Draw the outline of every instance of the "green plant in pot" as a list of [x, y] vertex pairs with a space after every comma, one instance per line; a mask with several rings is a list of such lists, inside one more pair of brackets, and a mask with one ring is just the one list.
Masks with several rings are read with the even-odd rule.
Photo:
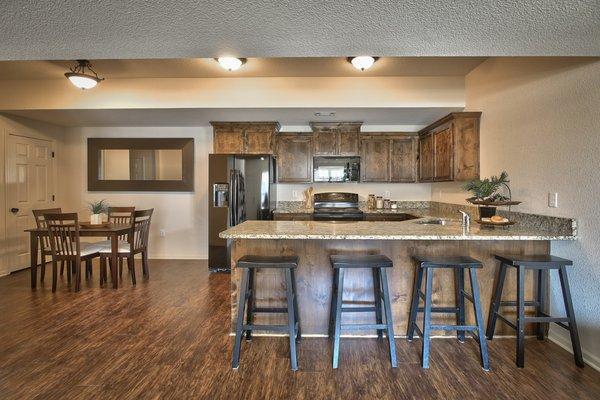
[[90, 220], [90, 224], [98, 225], [102, 223], [102, 213], [106, 213], [108, 209], [108, 205], [105, 199], [101, 200], [88, 203], [88, 207], [91, 213]]
[[[508, 175], [506, 171], [504, 171], [498, 176], [492, 176], [489, 178], [473, 180], [464, 185], [464, 189], [472, 193], [474, 195], [466, 200], [479, 206], [479, 210], [480, 218], [490, 218], [496, 214], [496, 207], [501, 204], [495, 204], [510, 200], [511, 195], [510, 191]], [[504, 195], [500, 192], [503, 187], [508, 189], [509, 197]]]

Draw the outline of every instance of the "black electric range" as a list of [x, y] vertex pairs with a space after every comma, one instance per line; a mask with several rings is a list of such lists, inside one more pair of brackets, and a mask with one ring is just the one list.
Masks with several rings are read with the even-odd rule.
[[314, 204], [313, 220], [318, 221], [362, 221], [364, 218], [363, 212], [359, 208], [358, 195], [354, 193], [334, 192], [330, 192], [326, 193], [318, 193], [313, 196]]

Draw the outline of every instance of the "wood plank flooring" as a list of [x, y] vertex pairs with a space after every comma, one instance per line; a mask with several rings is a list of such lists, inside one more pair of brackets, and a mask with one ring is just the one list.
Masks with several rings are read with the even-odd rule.
[[479, 366], [477, 346], [472, 339], [461, 345], [455, 339], [439, 339], [432, 342], [430, 371], [422, 370], [419, 364], [419, 340], [409, 344], [403, 339], [397, 339], [399, 366], [395, 371], [390, 368], [385, 343], [372, 339], [342, 339], [340, 369], [332, 371], [330, 343], [326, 338], [305, 338], [299, 346], [300, 371], [293, 373], [289, 369], [287, 338], [255, 337], [251, 343], [243, 343], [240, 370], [230, 370], [230, 357], [233, 340], [229, 335], [229, 276], [225, 274], [208, 274], [205, 261], [166, 261], [150, 260], [150, 281], [139, 280], [134, 289], [127, 278], [118, 290], [98, 287], [98, 270], [95, 264], [93, 283], [84, 283], [81, 293], [68, 292], [64, 278], [55, 294], [51, 293], [49, 275], [44, 286], [33, 293], [29, 288], [29, 272], [23, 271], [0, 279], [0, 399], [373, 399], [411, 399], [415, 398], [466, 399], [487, 398], [510, 399], [600, 399], [600, 373], [588, 367], [582, 370], [576, 367], [570, 354], [550, 342], [531, 339], [526, 342], [526, 369], [517, 369], [514, 363], [514, 340], [496, 339], [490, 343], [491, 372], [485, 373]]

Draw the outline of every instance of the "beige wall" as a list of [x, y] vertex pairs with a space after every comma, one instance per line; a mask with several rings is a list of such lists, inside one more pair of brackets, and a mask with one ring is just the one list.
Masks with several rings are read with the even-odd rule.
[[460, 107], [464, 107], [464, 77], [460, 76], [445, 77], [322, 77], [252, 78], [216, 78], [108, 79], [92, 90], [83, 91], [75, 88], [66, 79], [25, 81], [21, 80], [0, 80], [0, 110], [40, 109], [44, 110], [63, 109], [114, 109], [147, 108], [271, 108], [294, 107]]
[[[488, 176], [505, 170], [509, 173], [514, 198], [524, 202], [517, 208], [522, 211], [577, 218], [579, 227], [579, 240], [575, 242], [552, 242], [552, 254], [574, 260], [575, 266], [569, 270], [571, 287], [585, 358], [600, 368], [600, 248], [598, 244], [600, 230], [600, 60], [490, 59], [471, 72], [466, 79], [466, 106], [468, 111], [482, 111], [481, 130], [481, 176]], [[432, 199], [463, 203], [466, 196], [458, 184], [432, 184]], [[553, 275], [551, 309], [560, 315], [563, 311], [560, 289], [557, 277]], [[550, 337], [569, 348], [568, 332], [559, 327], [552, 327]], [[547, 192], [557, 192], [559, 196], [559, 208], [547, 208]]]
[[[7, 214], [10, 207], [6, 202], [6, 174], [5, 176], [6, 149], [5, 145], [9, 134], [24, 136], [41, 139], [54, 141], [57, 155], [59, 158], [61, 150], [60, 144], [63, 138], [64, 128], [53, 125], [30, 120], [25, 118], [4, 115], [0, 114], [0, 276], [9, 273], [9, 266], [7, 265], [8, 257], [5, 250], [10, 247], [7, 242]], [[56, 204], [60, 203], [60, 196], [57, 192]], [[54, 182], [57, 181], [55, 176]]]
[[[208, 178], [208, 154], [212, 149], [212, 130], [208, 127], [145, 127], [141, 128], [123, 127], [99, 128], [85, 127], [68, 129], [65, 135], [62, 157], [60, 161], [60, 170], [66, 179], [61, 179], [60, 189], [64, 198], [63, 207], [68, 210], [80, 212], [83, 217], [89, 215], [86, 204], [94, 200], [107, 199], [108, 203], [117, 206], [133, 205], [139, 208], [155, 208], [151, 227], [150, 242], [150, 258], [207, 258], [207, 224], [208, 196], [207, 192]], [[90, 137], [193, 137], [195, 144], [195, 192], [87, 192], [87, 161], [86, 140]], [[166, 237], [159, 236], [160, 230], [165, 230]]]

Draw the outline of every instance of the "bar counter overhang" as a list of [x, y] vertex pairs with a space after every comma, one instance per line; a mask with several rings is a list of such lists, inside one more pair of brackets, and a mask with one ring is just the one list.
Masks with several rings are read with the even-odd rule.
[[[237, 290], [241, 276], [234, 262], [244, 255], [296, 255], [300, 258], [296, 274], [300, 319], [304, 335], [327, 336], [328, 329], [333, 273], [328, 256], [334, 254], [383, 254], [393, 259], [394, 267], [388, 273], [395, 333], [403, 337], [406, 332], [415, 267], [413, 256], [468, 255], [483, 262], [484, 266], [478, 273], [484, 316], [487, 316], [499, 266], [494, 254], [550, 254], [550, 241], [575, 240], [577, 235], [538, 229], [530, 227], [488, 228], [472, 226], [467, 231], [457, 222], [451, 221], [445, 225], [422, 224], [419, 220], [396, 222], [365, 221], [355, 222], [281, 221], [248, 221], [220, 233], [221, 237], [232, 241], [231, 266], [231, 310], [232, 324], [237, 311]], [[280, 307], [286, 301], [283, 274], [279, 271], [258, 270], [254, 296], [258, 307]], [[367, 269], [347, 272], [344, 301], [349, 306], [363, 306], [373, 302], [372, 275]], [[454, 277], [451, 271], [435, 271], [433, 282], [433, 303], [437, 306], [453, 305], [455, 298]], [[285, 324], [286, 314], [257, 315], [254, 321], [259, 324]], [[344, 314], [344, 323], [369, 323], [374, 321], [375, 316], [368, 313]], [[515, 274], [508, 272], [503, 300], [515, 300]], [[526, 299], [533, 296], [536, 280], [527, 276]], [[496, 334], [514, 336], [515, 332], [503, 324], [497, 324]], [[455, 323], [455, 315], [436, 316], [441, 323]], [[474, 323], [473, 307], [467, 307], [467, 323]], [[363, 331], [348, 334], [356, 336], [374, 336], [376, 332]], [[435, 335], [454, 335], [452, 332], [434, 332]]]

